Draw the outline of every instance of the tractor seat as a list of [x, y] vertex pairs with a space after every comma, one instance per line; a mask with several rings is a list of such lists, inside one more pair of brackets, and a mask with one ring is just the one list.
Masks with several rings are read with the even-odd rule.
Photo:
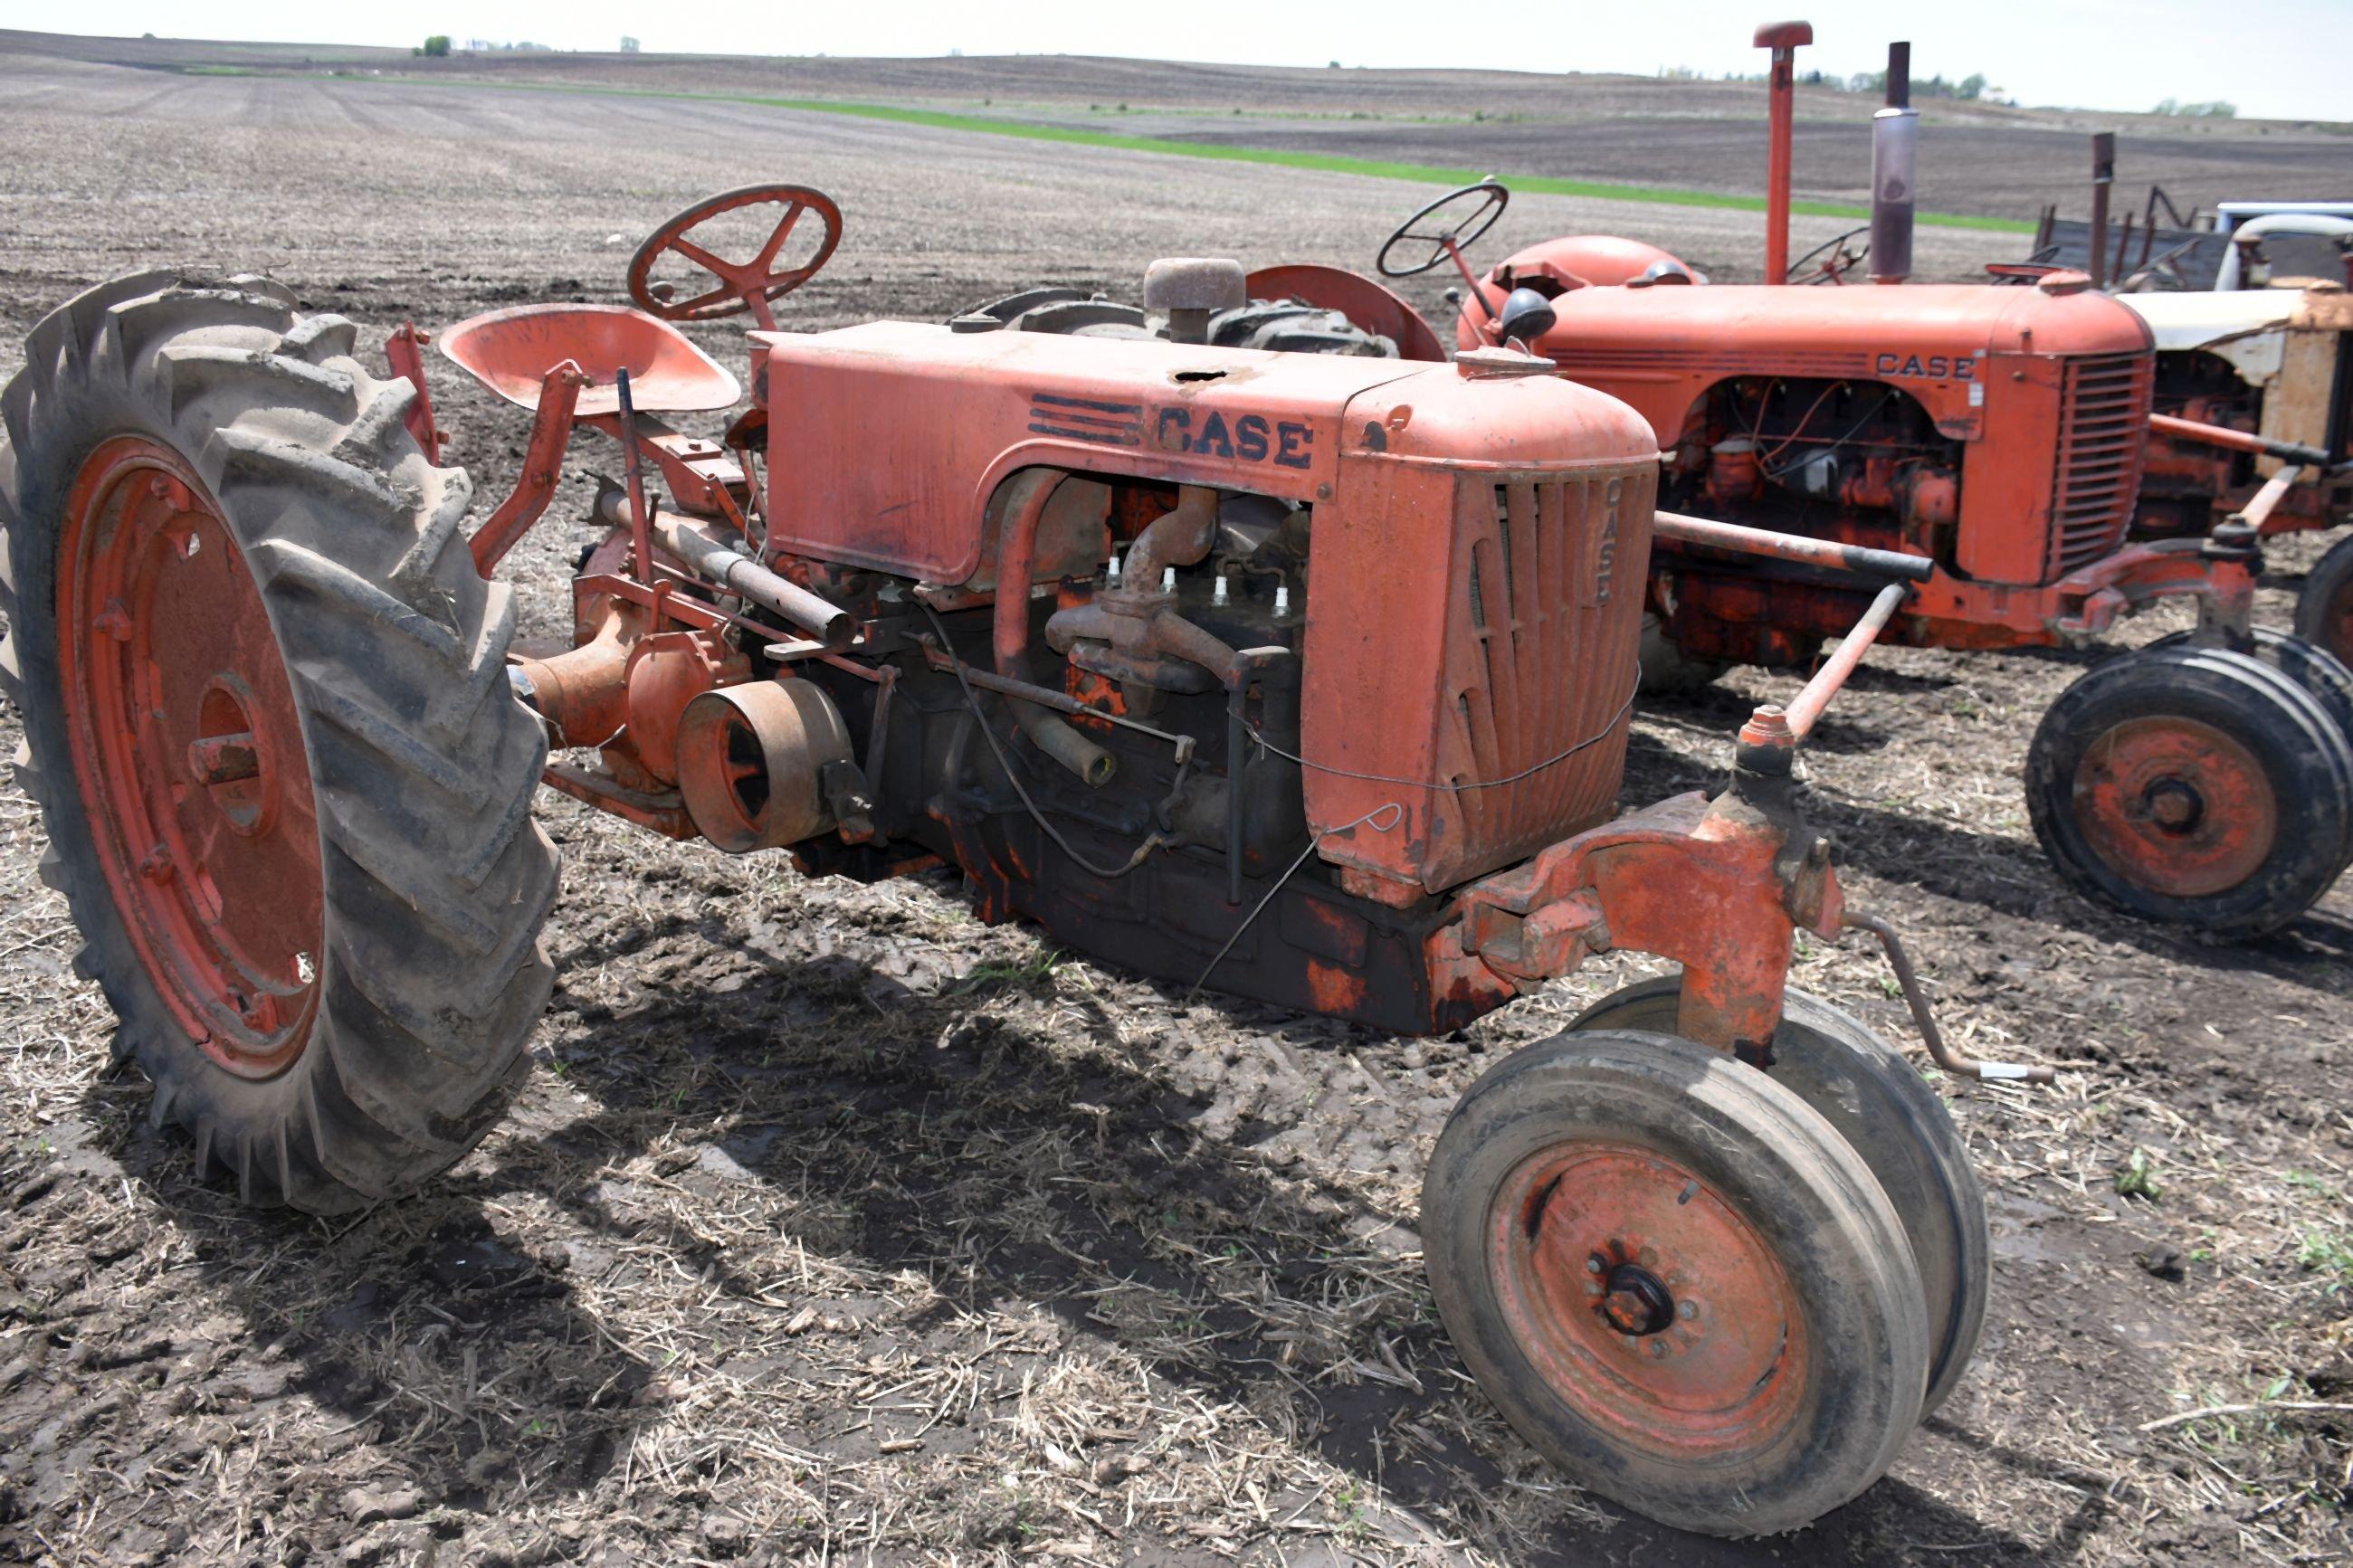
[[578, 395], [576, 418], [617, 412], [617, 372], [628, 371], [634, 409], [643, 412], [697, 412], [729, 408], [741, 395], [738, 381], [671, 325], [638, 309], [615, 305], [550, 303], [524, 305], [486, 312], [448, 327], [438, 336], [441, 353], [487, 388], [512, 404], [535, 411], [543, 377], [552, 367], [569, 358], [593, 383]]

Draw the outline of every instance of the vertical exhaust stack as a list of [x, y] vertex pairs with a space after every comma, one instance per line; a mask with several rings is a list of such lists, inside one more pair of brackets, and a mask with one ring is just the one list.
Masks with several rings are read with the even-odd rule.
[[1873, 191], [1870, 249], [1872, 277], [1879, 284], [1904, 283], [1911, 274], [1915, 209], [1918, 115], [1909, 105], [1909, 42], [1890, 43], [1885, 88], [1885, 106], [1875, 114], [1873, 125]]
[[2114, 176], [2115, 153], [2115, 133], [2103, 132], [2093, 134], [2093, 184], [2090, 224], [2091, 237], [2088, 273], [2092, 289], [2106, 287], [2109, 203]]
[[1788, 261], [1794, 50], [1813, 42], [1810, 23], [1794, 21], [1762, 25], [1754, 32], [1754, 46], [1772, 51], [1769, 79], [1769, 148], [1765, 283], [1786, 283]]

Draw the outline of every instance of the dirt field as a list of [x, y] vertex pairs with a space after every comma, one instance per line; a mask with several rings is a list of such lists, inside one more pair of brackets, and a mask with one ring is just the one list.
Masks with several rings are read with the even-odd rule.
[[[1157, 138], [1266, 147], [1466, 169], [1750, 195], [1763, 189], [1765, 95], [1761, 85], [1488, 70], [1331, 70], [1043, 56], [900, 59], [780, 58], [568, 53], [464, 54], [428, 62], [397, 50], [78, 37], [0, 32], [0, 48], [161, 70], [207, 68], [374, 72], [435, 80], [755, 95], [908, 105]], [[1923, 98], [1922, 210], [2033, 220], [2048, 201], [2077, 217], [2088, 208], [2088, 132], [2118, 132], [2118, 215], [2138, 208], [2149, 184], [2163, 184], [2181, 211], [2231, 198], [2343, 199], [2353, 163], [2353, 122], [2187, 121], [2147, 115], [1960, 103]], [[1797, 107], [1793, 181], [1800, 198], [1867, 203], [1873, 96], [1801, 88]], [[1978, 65], [1921, 59], [1919, 68], [1959, 77]]]
[[[860, 889], [648, 838], [549, 795], [543, 813], [568, 863], [550, 942], [562, 973], [517, 1113], [427, 1196], [335, 1224], [239, 1210], [231, 1193], [190, 1182], [188, 1142], [147, 1129], [143, 1082], [106, 1073], [106, 1005], [75, 976], [63, 905], [34, 879], [42, 830], [23, 795], [0, 784], [0, 1560], [48, 1563], [914, 1562], [2094, 1564], [2344, 1562], [2353, 1461], [2353, 1120], [2346, 1100], [2353, 889], [2266, 943], [2214, 951], [2108, 915], [2063, 891], [2031, 843], [2016, 777], [2027, 730], [2092, 654], [2006, 658], [1903, 652], [1875, 657], [1817, 737], [1810, 808], [1839, 835], [1852, 897], [1910, 931], [1949, 1031], [1980, 1049], [2069, 1065], [2059, 1089], [1953, 1093], [1995, 1213], [1996, 1290], [1983, 1351], [1956, 1396], [1869, 1494], [1798, 1537], [1742, 1546], [1690, 1540], [1597, 1505], [1538, 1462], [1467, 1383], [1428, 1303], [1413, 1226], [1420, 1166], [1450, 1102], [1487, 1065], [1640, 972], [1606, 964], [1451, 1037], [1414, 1043], [1138, 984], [1063, 957], [1030, 930], [981, 927], [951, 879]], [[350, 82], [177, 77], [0, 55], [0, 379], [40, 312], [93, 279], [171, 260], [269, 269], [364, 334], [530, 299], [610, 299], [638, 236], [695, 195], [762, 178], [807, 180], [840, 197], [851, 227], [832, 267], [786, 307], [786, 324], [821, 329], [880, 314], [931, 319], [1041, 278], [1126, 290], [1155, 254], [1357, 259], [1427, 192], [1408, 184], [1040, 145], [754, 109]], [[1640, 718], [1628, 804], [1720, 779], [1736, 720], [1781, 682], [1748, 672]], [[1648, 236], [1735, 277], [1757, 246], [1746, 215], [1530, 199], [1506, 218], [1513, 239], [1596, 227]], [[437, 390], [484, 499], [513, 482], [523, 424], [449, 374]], [[588, 483], [577, 479], [514, 565], [531, 633], [551, 632]], [[1910, 1040], [1878, 961], [1855, 947], [1803, 950], [1799, 983]], [[1923, 259], [1947, 276], [2002, 252], [2000, 239], [1924, 232]], [[2263, 609], [2278, 625], [2311, 542], [2280, 549]], [[2173, 1414], [2266, 1405], [2150, 1430]]]

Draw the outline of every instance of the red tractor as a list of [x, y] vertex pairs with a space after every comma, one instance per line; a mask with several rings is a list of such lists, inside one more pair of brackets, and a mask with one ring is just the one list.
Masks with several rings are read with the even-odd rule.
[[[1757, 710], [1728, 787], [1617, 816], [1660, 453], [1639, 414], [1502, 348], [1420, 367], [1207, 342], [1241, 281], [1232, 262], [1157, 263], [1145, 283], [1168, 342], [880, 321], [817, 335], [776, 331], [770, 306], [831, 255], [841, 219], [820, 193], [770, 185], [715, 196], [658, 229], [629, 272], [636, 307], [523, 305], [448, 328], [440, 350], [534, 419], [522, 481], [469, 536], [470, 479], [443, 466], [415, 331], [396, 334], [390, 380], [353, 358], [355, 330], [262, 279], [152, 272], [92, 288], [42, 321], [0, 402], [5, 686], [28, 742], [16, 772], [48, 826], [43, 875], [65, 894], [154, 1107], [251, 1201], [331, 1214], [406, 1193], [465, 1154], [514, 1094], [552, 974], [537, 940], [558, 876], [531, 803], [541, 782], [661, 834], [867, 880], [952, 865], [987, 919], [1032, 918], [1073, 949], [1158, 976], [1412, 1033], [1456, 1027], [1608, 950], [1659, 953], [1683, 973], [1621, 992], [1481, 1079], [1451, 1116], [1423, 1190], [1430, 1281], [1466, 1363], [1519, 1429], [1587, 1486], [1665, 1521], [1732, 1535], [1794, 1529], [1870, 1486], [1969, 1361], [1986, 1301], [1983, 1198], [1940, 1100], [1852, 1016], [1786, 987], [1795, 931], [1877, 933], [1937, 1059], [1960, 1074], [2048, 1078], [1947, 1051], [1886, 925], [1845, 909], [1829, 849], [1792, 805], [1791, 753], [1876, 629], [1867, 622], [1789, 708]], [[584, 429], [615, 443], [626, 476], [588, 515], [568, 649], [511, 656], [514, 598], [491, 570], [547, 508], [567, 445]], [[751, 402], [713, 442], [664, 422], [734, 406], [738, 384], [670, 323], [750, 310]], [[748, 261], [723, 260], [702, 226], [733, 214], [768, 236]], [[683, 258], [713, 275], [684, 297], [655, 274]]]
[[[1611, 394], [1643, 413], [1662, 450], [1662, 500], [1735, 525], [1662, 510], [1651, 567], [1643, 674], [1651, 688], [1704, 683], [1736, 663], [1804, 668], [1872, 602], [1873, 584], [1837, 567], [1861, 563], [1910, 583], [1887, 635], [1915, 646], [1986, 649], [2078, 645], [2155, 599], [2194, 596], [2199, 628], [2098, 665], [2061, 696], [2037, 727], [2025, 768], [2029, 816], [2053, 864], [2072, 885], [2132, 912], [2227, 939], [2257, 936], [2295, 919], [2331, 888], [2353, 852], [2353, 673], [2321, 647], [2251, 624], [2261, 536], [2299, 476], [2298, 455], [2218, 525], [2175, 538], [2128, 540], [2152, 439], [2232, 450], [2261, 438], [2177, 418], [2152, 421], [2152, 335], [2139, 316], [2074, 273], [2045, 273], [2027, 287], [1778, 288], [1787, 272], [1788, 52], [1811, 36], [1800, 24], [1759, 31], [1776, 53], [1768, 286], [1709, 285], [1666, 251], [1617, 237], [1574, 237], [1536, 243], [1476, 276], [1461, 254], [1503, 216], [1509, 192], [1492, 180], [1442, 196], [1403, 223], [1377, 254], [1377, 270], [1393, 279], [1453, 265], [1464, 280], [1454, 339], [1461, 353], [1515, 344], [1552, 360], [1564, 378]], [[1410, 359], [1444, 357], [1436, 335], [1409, 305], [1369, 279], [1327, 267], [1286, 267], [1252, 278], [1250, 294], [1340, 312]], [[1900, 282], [1910, 268], [1910, 110], [1893, 106], [1881, 114], [1872, 261], [1879, 282]], [[1845, 235], [1794, 265], [1836, 285], [1856, 263]], [[1806, 551], [1739, 540], [1755, 529], [1813, 541]]]

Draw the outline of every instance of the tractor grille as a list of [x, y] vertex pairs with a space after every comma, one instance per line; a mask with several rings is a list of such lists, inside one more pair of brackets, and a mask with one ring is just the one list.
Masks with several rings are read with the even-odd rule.
[[2153, 358], [2145, 353], [2078, 357], [2066, 363], [2055, 471], [2047, 578], [2057, 578], [2113, 552], [2128, 525], [2140, 478], [2152, 393]]
[[1632, 687], [1657, 469], [1644, 465], [1535, 481], [1494, 482], [1467, 474], [1458, 481], [1456, 567], [1445, 642], [1445, 679], [1440, 739], [1440, 778], [1451, 786], [1472, 872], [1510, 863], [1609, 814], [1622, 773], [1627, 704]]

